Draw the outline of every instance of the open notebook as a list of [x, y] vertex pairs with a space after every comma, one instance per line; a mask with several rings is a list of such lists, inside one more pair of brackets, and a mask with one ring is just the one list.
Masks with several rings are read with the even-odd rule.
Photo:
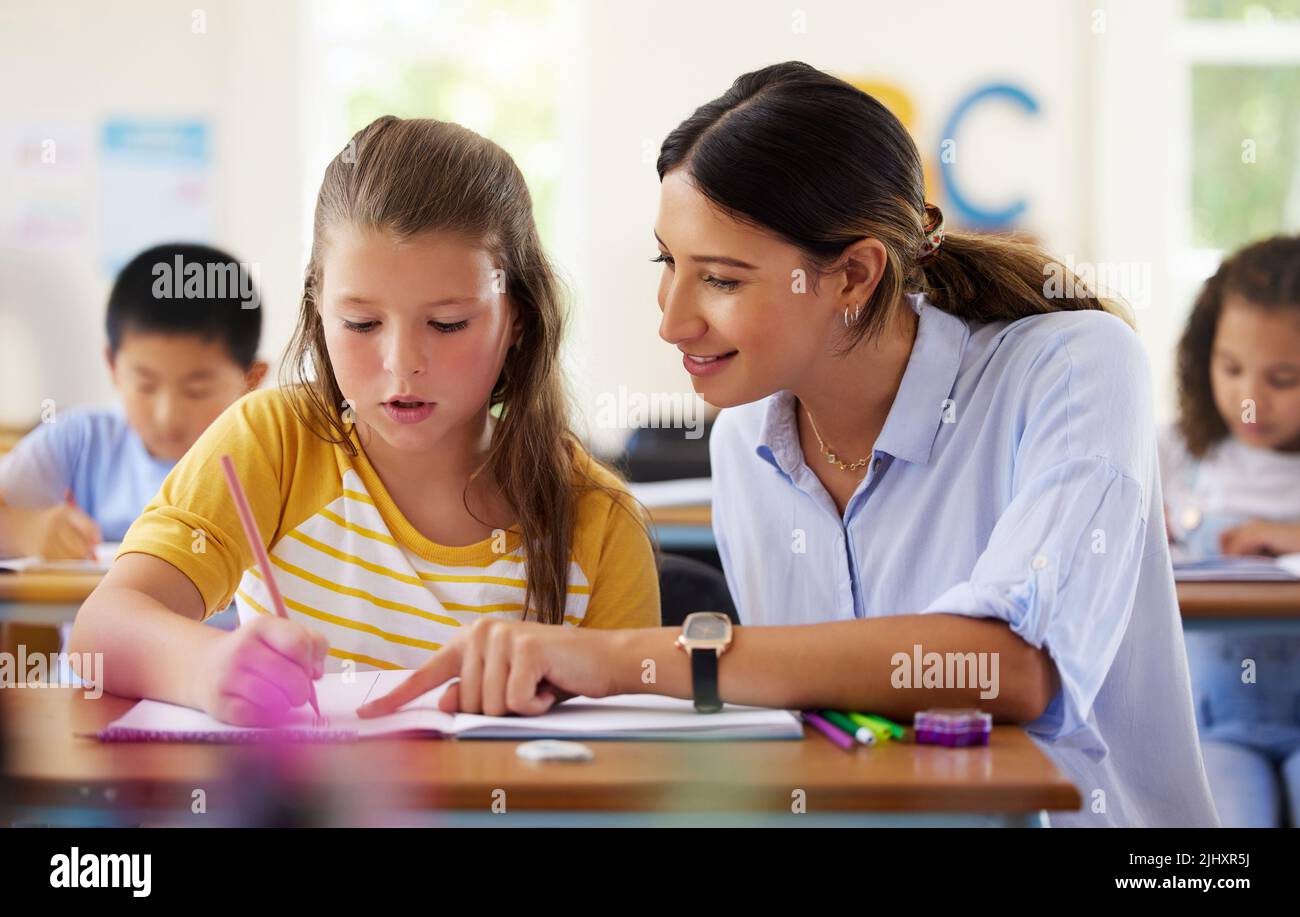
[[347, 741], [360, 738], [402, 736], [490, 739], [576, 738], [589, 739], [801, 739], [803, 726], [792, 712], [776, 709], [730, 706], [714, 714], [697, 714], [690, 701], [653, 695], [623, 695], [598, 699], [575, 698], [538, 717], [499, 717], [471, 714], [447, 714], [436, 709], [443, 688], [434, 690], [388, 716], [363, 720], [354, 711], [368, 700], [385, 695], [409, 675], [410, 671], [354, 672], [348, 682], [343, 674], [329, 673], [315, 684], [324, 724], [313, 725], [314, 715], [307, 705], [294, 711], [287, 724], [271, 729], [231, 726], [193, 709], [150, 700], [142, 701], [96, 735], [102, 741], [250, 742], [269, 740], [310, 741]]

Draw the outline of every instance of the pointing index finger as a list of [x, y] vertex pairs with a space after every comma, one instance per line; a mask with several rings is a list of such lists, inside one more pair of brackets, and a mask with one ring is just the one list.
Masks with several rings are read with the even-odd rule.
[[369, 718], [394, 712], [408, 702], [435, 688], [459, 674], [460, 668], [460, 651], [458, 646], [448, 646], [438, 652], [425, 664], [388, 694], [367, 703], [357, 710], [358, 717]]

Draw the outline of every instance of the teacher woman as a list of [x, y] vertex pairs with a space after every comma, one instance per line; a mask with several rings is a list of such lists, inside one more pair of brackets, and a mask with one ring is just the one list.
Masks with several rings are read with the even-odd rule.
[[[716, 540], [744, 628], [700, 618], [681, 628], [605, 632], [486, 620], [449, 645], [393, 693], [362, 709], [365, 716], [385, 712], [454, 677], [442, 705], [471, 712], [538, 714], [566, 696], [645, 692], [770, 707], [866, 709], [901, 718], [934, 706], [979, 706], [1001, 720], [1019, 721], [1082, 792], [1082, 811], [1053, 816], [1054, 825], [1217, 825], [1198, 746], [1157, 474], [1148, 363], [1132, 328], [1059, 263], [1027, 244], [945, 232], [939, 209], [925, 203], [919, 152], [899, 121], [870, 95], [802, 63], [785, 63], [744, 75], [667, 136], [657, 162], [663, 188], [657, 226], [662, 338], [678, 347], [700, 396], [723, 409], [711, 438]], [[952, 680], [957, 669], [982, 676]]]

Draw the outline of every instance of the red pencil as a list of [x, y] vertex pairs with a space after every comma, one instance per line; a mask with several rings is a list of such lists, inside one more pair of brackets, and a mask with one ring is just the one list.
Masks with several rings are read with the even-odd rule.
[[[70, 487], [65, 489], [64, 499], [67, 505], [74, 508], [78, 508], [74, 496], [73, 491]], [[92, 561], [97, 561], [97, 554], [94, 546], [92, 546], [85, 559]]]
[[[252, 549], [255, 560], [266, 584], [276, 614], [282, 618], [288, 619], [287, 610], [275, 580], [271, 564], [253, 514], [230, 456], [222, 455], [221, 464], [247, 539]], [[317, 701], [314, 685], [309, 683], [310, 691], [309, 700], [318, 720], [322, 719]]]

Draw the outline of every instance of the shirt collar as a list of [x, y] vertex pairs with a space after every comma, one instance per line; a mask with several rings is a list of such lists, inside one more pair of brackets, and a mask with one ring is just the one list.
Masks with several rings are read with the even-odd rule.
[[[915, 464], [927, 464], [945, 411], [945, 400], [950, 398], [970, 332], [966, 322], [932, 305], [920, 294], [910, 294], [907, 299], [918, 315], [917, 334], [899, 389], [877, 442], [875, 450]], [[794, 418], [794, 394], [783, 390], [768, 399], [756, 450], [759, 456], [790, 477], [803, 461]]]

